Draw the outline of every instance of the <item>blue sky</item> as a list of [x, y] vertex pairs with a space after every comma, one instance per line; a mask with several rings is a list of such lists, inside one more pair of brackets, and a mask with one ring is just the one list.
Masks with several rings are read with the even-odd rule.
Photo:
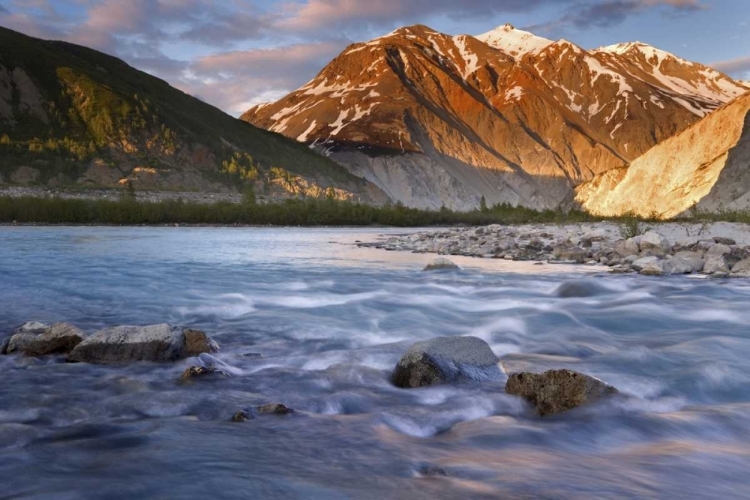
[[750, 79], [750, 0], [265, 0], [0, 0], [0, 25], [35, 36], [72, 41], [121, 57], [131, 64], [165, 79], [175, 86], [236, 115], [255, 103], [275, 99], [305, 83], [349, 43], [368, 40], [404, 25], [422, 23], [449, 34], [480, 34], [506, 22], [551, 39], [565, 38], [587, 49], [637, 39], [688, 59], [713, 66], [738, 78]]

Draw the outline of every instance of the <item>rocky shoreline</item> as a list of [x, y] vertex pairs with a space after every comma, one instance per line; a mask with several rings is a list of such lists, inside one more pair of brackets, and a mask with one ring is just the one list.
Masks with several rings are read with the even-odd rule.
[[492, 225], [484, 227], [455, 228], [391, 236], [382, 236], [378, 242], [357, 244], [360, 246], [395, 251], [499, 259], [514, 261], [530, 261], [552, 264], [582, 264], [607, 268], [609, 272], [618, 274], [637, 273], [643, 275], [660, 276], [682, 274], [699, 274], [716, 278], [735, 277], [750, 277], [750, 231], [745, 225], [723, 223], [710, 226], [695, 224], [662, 224], [629, 238], [623, 237], [624, 229], [608, 222], [567, 226], [543, 225], [510, 226]]

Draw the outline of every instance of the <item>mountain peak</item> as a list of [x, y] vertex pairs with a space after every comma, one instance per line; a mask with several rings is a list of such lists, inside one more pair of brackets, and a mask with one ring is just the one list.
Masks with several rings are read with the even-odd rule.
[[518, 59], [530, 53], [537, 53], [554, 42], [543, 37], [539, 37], [529, 32], [517, 29], [513, 25], [508, 23], [475, 37], [486, 44], [502, 51], [514, 58]]

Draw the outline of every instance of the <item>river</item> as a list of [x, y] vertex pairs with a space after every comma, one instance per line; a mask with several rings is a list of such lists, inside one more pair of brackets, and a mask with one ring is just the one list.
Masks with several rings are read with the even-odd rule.
[[[402, 231], [379, 229], [211, 228], [4, 228], [0, 229], [0, 332], [6, 333], [27, 320], [71, 322], [90, 334], [106, 325], [167, 323], [204, 329], [222, 346], [217, 356], [231, 376], [178, 384], [180, 373], [192, 363], [105, 367], [2, 355], [0, 402], [0, 498], [78, 499], [85, 498], [318, 498], [322, 499], [441, 498], [749, 498], [750, 483], [750, 281], [604, 275], [595, 268], [528, 264], [489, 259], [454, 258], [463, 271], [424, 273], [420, 270], [433, 256], [359, 248], [352, 243]], [[388, 376], [403, 352], [415, 341], [443, 335], [475, 335], [489, 343], [507, 371], [569, 368], [599, 377], [628, 395], [552, 417], [539, 418], [520, 399], [504, 394], [502, 383], [468, 383], [407, 390], [392, 387]], [[263, 416], [240, 424], [229, 420], [238, 409], [278, 401], [298, 410], [293, 416]], [[590, 297], [560, 297], [560, 284], [573, 281], [593, 287]], [[433, 478], [421, 473], [429, 468], [446, 472]]]

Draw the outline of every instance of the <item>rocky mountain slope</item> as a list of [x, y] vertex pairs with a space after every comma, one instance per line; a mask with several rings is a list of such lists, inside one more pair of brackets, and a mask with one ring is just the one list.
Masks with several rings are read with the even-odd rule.
[[748, 89], [720, 73], [641, 43], [621, 44], [588, 51], [564, 40], [553, 42], [507, 25], [479, 36], [450, 36], [420, 25], [404, 28], [370, 42], [351, 45], [306, 85], [277, 102], [254, 107], [241, 117], [246, 121], [301, 141], [327, 154], [350, 171], [377, 184], [394, 199], [415, 207], [475, 208], [483, 195], [489, 204], [503, 202], [549, 209], [571, 199], [574, 187], [606, 171], [620, 169], [659, 142], [690, 126], [702, 117]]
[[252, 126], [171, 87], [165, 82], [132, 68], [120, 60], [81, 46], [35, 39], [0, 27], [0, 156], [0, 182], [24, 185], [116, 187], [131, 184], [136, 188], [196, 191], [235, 191], [249, 185], [270, 196], [333, 194], [338, 197], [380, 202], [386, 198], [379, 189], [297, 142]]
[[616, 215], [631, 211], [644, 216], [656, 213], [664, 217], [673, 217], [686, 211], [695, 205], [700, 210], [715, 212], [722, 210], [750, 209], [750, 94], [745, 94], [682, 132], [656, 146], [634, 161], [628, 169], [619, 169], [602, 174], [577, 189], [576, 200], [590, 212], [606, 215]]

